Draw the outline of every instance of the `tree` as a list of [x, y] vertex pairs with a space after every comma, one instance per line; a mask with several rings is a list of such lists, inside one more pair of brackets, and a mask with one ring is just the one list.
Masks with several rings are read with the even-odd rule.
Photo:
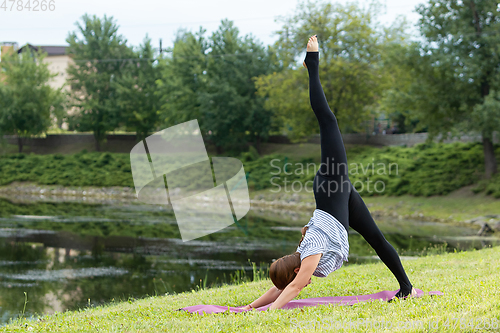
[[[493, 133], [500, 130], [500, 94], [494, 90], [490, 90], [488, 95], [485, 96], [482, 104], [476, 104], [473, 108], [469, 118], [470, 122], [465, 123], [470, 130], [481, 133], [482, 135], [485, 164], [485, 174], [487, 179], [489, 179], [498, 172], [494, 146], [493, 145]], [[495, 89], [499, 89], [497, 85], [495, 85]]]
[[70, 94], [67, 90], [66, 92], [61, 86], [60, 90], [54, 91], [55, 95], [53, 105], [52, 103], [51, 111], [53, 115], [53, 122], [55, 121], [56, 128], [61, 128], [64, 121], [68, 117], [67, 111], [70, 106]]
[[199, 119], [202, 133], [211, 140], [220, 152], [230, 150], [236, 153], [242, 151], [246, 146], [248, 141], [252, 141], [257, 147], [261, 141], [265, 140], [271, 126], [271, 113], [263, 108], [264, 99], [256, 95], [256, 90], [253, 78], [272, 71], [275, 67], [272, 51], [267, 50], [251, 36], [240, 37], [238, 30], [231, 21], [223, 20], [219, 28], [208, 39], [204, 37], [205, 30], [201, 29], [196, 35], [183, 31], [179, 32], [174, 44], [172, 57], [165, 59], [163, 78], [159, 83], [159, 92], [162, 96], [162, 117], [169, 126], [192, 119]]
[[485, 161], [485, 177], [489, 178], [498, 171], [492, 140], [492, 135], [499, 115], [497, 95], [487, 98], [491, 91], [500, 91], [499, 53], [500, 41], [497, 36], [500, 26], [500, 14], [497, 1], [487, 0], [476, 2], [472, 0], [461, 1], [451, 0], [431, 0], [428, 4], [418, 6], [417, 11], [421, 16], [419, 23], [421, 32], [426, 41], [413, 43], [401, 57], [411, 73], [413, 81], [409, 87], [400, 91], [400, 104], [412, 108], [419, 117], [422, 124], [428, 126], [430, 137], [442, 134], [445, 138], [451, 133], [459, 133], [461, 129], [480, 132], [482, 139]]
[[389, 77], [379, 102], [379, 109], [384, 111], [390, 118], [394, 122], [398, 123], [398, 133], [419, 132], [427, 132], [427, 127], [419, 121], [418, 115], [414, 111], [408, 104], [402, 104], [398, 102], [405, 98], [405, 93], [414, 81], [413, 74], [403, 62], [404, 56], [408, 51], [411, 45], [410, 36], [405, 34], [407, 22], [404, 18], [400, 22], [396, 21], [391, 27], [385, 29], [387, 35], [396, 37], [387, 42], [383, 53], [382, 53], [385, 70], [389, 73]]
[[308, 86], [308, 79], [307, 74], [300, 70], [294, 70], [286, 69], [286, 70], [267, 75], [263, 75], [257, 78], [255, 82], [257, 89], [257, 94], [265, 99], [265, 109], [273, 111], [273, 119], [276, 124], [284, 129], [292, 141], [299, 140], [305, 137], [309, 134], [317, 130], [317, 121], [313, 114], [311, 118], [311, 109], [309, 101]]
[[160, 99], [160, 120], [164, 125], [169, 126], [195, 119], [201, 119], [200, 104], [198, 97], [205, 88], [206, 75], [206, 64], [208, 45], [204, 36], [205, 30], [200, 28], [199, 32], [195, 34], [181, 29], [177, 33], [173, 48], [167, 51], [173, 52], [171, 56], [160, 60], [161, 74], [161, 79], [157, 81], [158, 89], [156, 93]]
[[53, 89], [48, 84], [49, 80], [57, 74], [50, 74], [47, 63], [42, 62], [46, 55], [42, 50], [32, 51], [28, 47], [20, 53], [14, 52], [8, 52], [2, 55], [2, 62], [0, 62], [0, 132], [4, 134], [12, 134], [17, 136], [19, 152], [23, 151], [23, 144], [27, 137], [42, 134], [51, 126], [51, 111], [62, 97], [61, 89]]
[[134, 57], [133, 51], [126, 44], [126, 40], [118, 32], [118, 27], [111, 16], [100, 19], [95, 16], [91, 17], [86, 14], [82, 17], [82, 24], [76, 23], [78, 29], [68, 35], [66, 40], [69, 44], [68, 53], [72, 54], [74, 63], [68, 67], [68, 79], [72, 87], [72, 96], [75, 107], [80, 111], [69, 119], [69, 126], [79, 131], [92, 131], [94, 135], [96, 144], [96, 150], [100, 152], [100, 145], [104, 140], [108, 131], [112, 131], [118, 126], [120, 119], [120, 110], [116, 100], [116, 86], [112, 82], [117, 80], [130, 65], [130, 59]]
[[210, 45], [211, 51], [208, 58], [207, 70], [206, 89], [200, 96], [201, 108], [206, 129], [211, 130], [210, 138], [219, 149], [230, 150], [238, 152], [244, 149], [248, 141], [253, 141], [259, 150], [259, 143], [267, 138], [271, 123], [271, 112], [264, 110], [264, 99], [256, 95], [256, 90], [253, 78], [270, 73], [274, 68], [269, 56], [264, 47], [251, 36], [239, 37], [239, 31], [234, 25], [232, 21], [223, 20], [218, 30], [213, 33], [210, 39]]
[[159, 96], [156, 92], [156, 80], [161, 78], [160, 72], [155, 64], [156, 60], [153, 48], [151, 44], [151, 40], [146, 36], [143, 43], [135, 53], [134, 59], [130, 65], [130, 69], [127, 70], [113, 82], [116, 93], [117, 106], [121, 109], [119, 117], [128, 131], [136, 131], [136, 136], [138, 141], [147, 137], [154, 129], [158, 123], [159, 119]]
[[384, 67], [383, 54], [387, 43], [402, 36], [401, 30], [392, 29], [393, 36], [377, 30], [372, 14], [377, 12], [378, 8], [376, 2], [365, 9], [359, 8], [353, 4], [340, 5], [323, 2], [309, 2], [299, 4], [296, 15], [284, 19], [284, 25], [278, 33], [279, 38], [274, 47], [282, 53], [281, 60], [286, 69], [283, 73], [274, 73], [257, 81], [259, 95], [267, 97], [266, 108], [273, 108], [291, 137], [296, 139], [317, 132], [317, 121], [310, 109], [306, 69], [297, 67], [296, 59], [300, 58], [300, 67], [304, 56], [307, 40], [311, 35], [317, 34], [320, 45], [320, 74], [326, 97], [342, 129], [350, 128], [354, 130], [361, 130], [363, 122], [377, 109], [376, 104], [387, 84], [390, 74]]

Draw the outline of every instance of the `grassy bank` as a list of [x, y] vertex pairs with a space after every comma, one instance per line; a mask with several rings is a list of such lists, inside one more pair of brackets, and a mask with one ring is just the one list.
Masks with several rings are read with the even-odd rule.
[[[400, 217], [406, 219], [413, 219], [442, 222], [463, 222], [480, 216], [493, 215], [500, 215], [500, 200], [483, 192], [477, 193], [473, 191], [475, 184], [460, 189], [445, 195], [425, 197], [408, 195], [394, 196], [363, 196], [363, 199], [377, 221], [386, 217]], [[133, 189], [116, 187], [111, 188], [83, 187], [72, 186], [68, 187], [49, 185], [37, 185], [33, 183], [15, 183], [11, 185], [0, 187], [0, 205], [2, 216], [19, 215], [65, 215], [64, 211], [59, 213], [56, 208], [60, 206], [71, 209], [71, 203], [91, 205], [110, 204], [117, 205], [137, 202]], [[269, 219], [286, 223], [290, 222], [290, 214], [299, 214], [302, 221], [307, 221], [314, 208], [314, 196], [312, 192], [304, 190], [297, 192], [281, 192], [275, 193], [270, 189], [250, 190], [250, 195], [252, 211], [259, 216], [263, 216], [260, 212], [271, 214]], [[89, 215], [92, 210], [85, 209], [79, 216]], [[101, 216], [103, 212], [97, 211], [97, 215]]]
[[500, 201], [483, 193], [477, 194], [471, 194], [470, 187], [458, 190], [446, 196], [418, 197], [407, 195], [399, 197], [369, 197], [364, 200], [370, 207], [370, 211], [375, 212], [379, 211], [384, 216], [399, 216], [419, 218], [432, 218], [436, 220], [457, 221], [466, 221], [479, 216], [490, 215], [500, 215]]
[[[352, 324], [351, 328], [342, 330], [352, 332], [383, 331], [365, 326], [371, 323], [391, 323], [400, 329], [393, 329], [388, 331], [420, 332], [427, 331], [454, 332], [497, 331], [500, 323], [500, 292], [497, 287], [500, 276], [500, 247], [474, 251], [432, 255], [403, 263], [414, 286], [425, 291], [441, 291], [446, 295], [413, 299], [391, 303], [360, 303], [353, 306], [322, 306], [299, 309], [212, 315], [201, 316], [175, 310], [182, 307], [199, 304], [212, 304], [234, 306], [247, 304], [257, 298], [271, 286], [271, 282], [267, 280], [164, 296], [153, 297], [73, 312], [59, 313], [31, 321], [18, 321], [1, 328], [0, 332], [191, 332], [276, 332], [323, 331], [332, 330], [332, 324]], [[385, 290], [396, 290], [399, 286], [390, 272], [382, 263], [346, 266], [323, 279], [313, 277], [313, 283], [302, 290], [298, 298], [367, 294]], [[486, 324], [496, 324], [496, 329], [484, 329]]]
[[[500, 200], [483, 192], [477, 194], [473, 190], [475, 185], [461, 188], [446, 195], [438, 195], [426, 197], [409, 195], [393, 196], [364, 196], [363, 199], [374, 216], [384, 217], [385, 216], [409, 218], [416, 218], [420, 220], [447, 221], [462, 222], [479, 216], [490, 215], [500, 215]], [[309, 191], [304, 191], [293, 193], [274, 193], [268, 189], [252, 192], [252, 198], [256, 199], [253, 204], [254, 206], [285, 202], [294, 202], [313, 205], [314, 201], [313, 193]]]
[[[476, 185], [474, 190], [478, 193], [482, 191], [499, 199], [500, 195], [500, 175], [490, 180], [483, 180], [484, 166], [483, 147], [478, 143], [463, 143], [457, 142], [449, 144], [434, 143], [428, 144], [419, 144], [412, 147], [385, 147], [381, 148], [365, 146], [353, 146], [347, 147], [347, 155], [349, 171], [349, 178], [363, 197], [383, 195], [397, 196], [407, 194], [419, 196], [445, 195], [465, 186]], [[312, 181], [319, 166], [319, 146], [309, 145], [302, 147], [298, 144], [296, 154], [283, 147], [276, 147], [276, 152], [245, 163], [245, 170], [250, 172], [249, 185], [256, 190], [269, 188], [277, 191], [290, 190], [295, 191], [305, 186], [308, 181]], [[497, 158], [500, 158], [500, 146], [496, 146]], [[313, 187], [311, 182], [308, 186]]]
[[[363, 197], [384, 195], [395, 196], [408, 194], [418, 196], [445, 195], [465, 186], [475, 185], [473, 190], [500, 198], [500, 174], [491, 180], [483, 181], [484, 162], [482, 146], [476, 143], [457, 143], [447, 144], [420, 144], [413, 147], [382, 147], [352, 146], [347, 149], [350, 179]], [[28, 181], [43, 185], [84, 186], [124, 186], [133, 187], [129, 154], [117, 153], [82, 152], [76, 154], [62, 155], [7, 154], [0, 156], [0, 185], [6, 185], [16, 181]], [[307, 145], [274, 145], [266, 146], [261, 157], [252, 150], [239, 156], [248, 175], [248, 183], [251, 190], [255, 191], [266, 189], [284, 191], [297, 191], [306, 186], [312, 187], [312, 181], [319, 166], [319, 145], [308, 144]], [[191, 175], [195, 170], [186, 175], [186, 182], [190, 183], [198, 177]], [[500, 159], [500, 146], [496, 150]]]
[[[386, 147], [348, 146], [347, 150], [351, 173], [350, 178], [357, 187], [374, 215], [442, 221], [462, 221], [489, 214], [500, 215], [500, 174], [488, 181], [482, 180], [483, 162], [481, 145], [470, 143], [454, 143], [450, 144], [423, 144], [412, 147]], [[10, 199], [17, 198], [24, 200], [45, 200], [61, 198], [68, 200], [92, 201], [93, 196], [99, 199], [116, 198], [125, 201], [136, 200], [128, 154], [86, 152], [64, 155], [9, 154], [0, 156], [0, 196]], [[253, 150], [239, 156], [247, 173], [252, 206], [274, 206], [280, 209], [305, 211], [314, 206], [311, 182], [319, 165], [320, 146], [316, 144], [264, 144], [261, 157]], [[373, 192], [373, 186], [376, 182], [383, 183], [383, 191]], [[367, 184], [372, 184], [372, 192], [367, 188]]]

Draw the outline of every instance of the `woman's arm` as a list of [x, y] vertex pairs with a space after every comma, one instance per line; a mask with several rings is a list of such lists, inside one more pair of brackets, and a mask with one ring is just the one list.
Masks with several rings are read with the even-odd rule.
[[286, 304], [298, 295], [303, 288], [308, 284], [310, 279], [312, 275], [316, 269], [322, 255], [320, 252], [319, 254], [311, 255], [303, 259], [299, 270], [296, 277], [294, 279], [283, 291], [276, 300], [269, 308], [271, 310], [280, 308]]
[[244, 309], [257, 308], [268, 304], [275, 301], [279, 296], [282, 292], [283, 291], [278, 289], [274, 286], [272, 286], [269, 290], [256, 300], [251, 303], [245, 307], [244, 308]]

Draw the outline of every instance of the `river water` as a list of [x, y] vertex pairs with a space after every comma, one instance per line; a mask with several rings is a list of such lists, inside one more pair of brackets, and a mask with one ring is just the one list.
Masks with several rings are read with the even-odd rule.
[[[308, 221], [313, 211], [283, 211], [267, 209], [253, 209], [237, 223], [209, 236], [182, 243], [173, 212], [166, 207], [129, 202], [99, 203], [38, 201], [34, 202], [14, 202], [8, 199], [0, 199], [0, 325], [4, 325], [24, 312], [25, 317], [29, 317], [155, 295], [171, 294], [252, 279], [255, 273], [264, 275], [272, 260], [295, 251], [301, 236], [300, 230]], [[377, 223], [387, 239], [397, 250], [403, 261], [436, 252], [475, 249], [498, 245], [498, 239], [487, 237], [476, 237], [477, 228], [451, 226], [444, 223], [385, 219]], [[379, 260], [375, 253], [359, 234], [350, 229], [349, 237], [350, 247], [349, 262], [344, 265], [361, 264]]]

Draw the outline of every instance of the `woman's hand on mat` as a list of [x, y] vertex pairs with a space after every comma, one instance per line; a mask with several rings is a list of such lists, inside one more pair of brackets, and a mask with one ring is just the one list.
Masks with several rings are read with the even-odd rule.
[[242, 308], [244, 310], [248, 310], [253, 309], [250, 305], [247, 305]]

